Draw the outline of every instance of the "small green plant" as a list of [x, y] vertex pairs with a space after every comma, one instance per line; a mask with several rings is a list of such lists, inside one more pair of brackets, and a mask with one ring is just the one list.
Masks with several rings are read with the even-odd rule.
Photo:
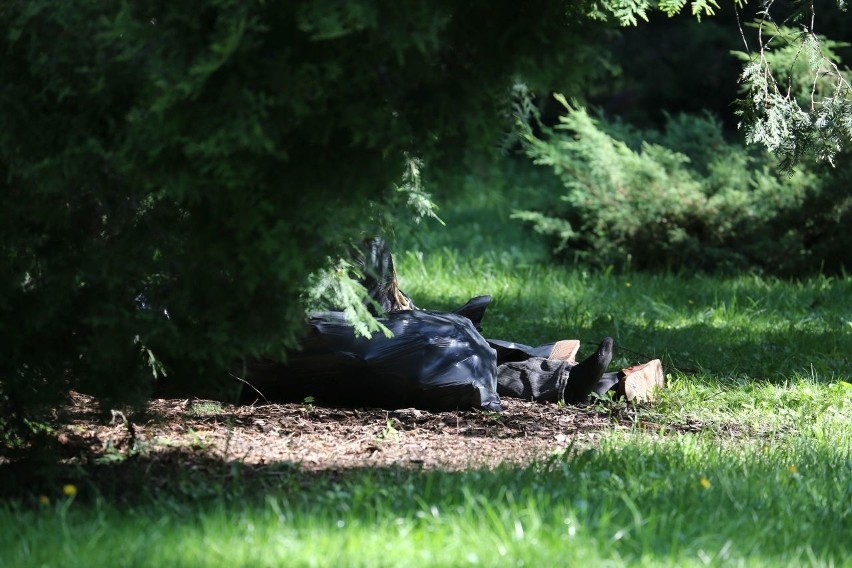
[[223, 410], [223, 407], [221, 403], [216, 401], [202, 400], [197, 400], [195, 401], [190, 401], [187, 406], [187, 410], [190, 415], [196, 417], [216, 416], [222, 414]]
[[502, 412], [487, 411], [483, 411], [482, 414], [484, 417], [490, 421], [499, 422], [505, 420], [505, 416]]
[[308, 396], [303, 399], [304, 408], [303, 409], [305, 413], [309, 414], [313, 412], [314, 408], [313, 404], [315, 401], [315, 397], [311, 396]]
[[401, 436], [400, 432], [395, 426], [395, 419], [387, 418], [386, 423], [384, 428], [378, 436], [379, 439], [384, 441], [395, 440], [399, 440]]
[[133, 455], [133, 452], [119, 450], [112, 439], [110, 438], [103, 444], [103, 453], [94, 461], [101, 464], [109, 464], [120, 463], [126, 460]]
[[213, 446], [213, 442], [212, 442], [205, 437], [199, 434], [193, 429], [189, 429], [188, 434], [189, 439], [188, 446], [190, 449], [198, 451], [205, 450]]

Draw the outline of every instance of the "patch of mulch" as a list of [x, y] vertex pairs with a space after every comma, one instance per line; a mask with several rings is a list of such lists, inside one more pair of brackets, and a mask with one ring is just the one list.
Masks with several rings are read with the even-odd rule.
[[47, 460], [32, 462], [32, 452], [0, 450], [0, 498], [28, 496], [29, 502], [37, 503], [40, 495], [60, 497], [65, 483], [81, 485], [81, 495], [107, 495], [127, 500], [151, 491], [197, 496], [212, 495], [226, 487], [239, 487], [239, 491], [258, 491], [281, 482], [313, 483], [319, 476], [338, 479], [366, 468], [375, 471], [488, 469], [508, 465], [524, 466], [596, 446], [606, 431], [642, 428], [654, 435], [701, 431], [711, 427], [691, 418], [677, 424], [665, 424], [650, 406], [604, 401], [588, 406], [557, 405], [504, 398], [502, 414], [477, 411], [431, 412], [414, 409], [333, 408], [304, 403], [263, 404], [236, 406], [200, 399], [159, 399], [151, 401], [143, 413], [102, 409], [97, 400], [83, 394], [71, 393], [71, 404], [60, 411], [62, 425], [51, 431], [40, 455]]
[[57, 435], [58, 446], [68, 462], [83, 464], [118, 462], [131, 455], [143, 455], [150, 459], [200, 459], [239, 463], [256, 467], [291, 464], [307, 472], [334, 471], [367, 467], [409, 467], [457, 470], [473, 467], [490, 468], [505, 464], [526, 464], [572, 447], [576, 449], [594, 446], [604, 430], [643, 427], [651, 430], [701, 431], [701, 423], [666, 425], [648, 421], [641, 408], [625, 404], [574, 406], [529, 402], [517, 399], [503, 399], [503, 414], [466, 411], [434, 413], [411, 408], [394, 410], [335, 408], [293, 403], [234, 406], [211, 401], [163, 399], [153, 400], [144, 414], [130, 417], [113, 410], [111, 419], [102, 419], [94, 398], [72, 392], [72, 405], [67, 410], [68, 422]]

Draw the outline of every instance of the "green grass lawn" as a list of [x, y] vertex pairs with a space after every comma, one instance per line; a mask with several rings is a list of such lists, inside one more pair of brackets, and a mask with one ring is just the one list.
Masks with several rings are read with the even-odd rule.
[[606, 435], [599, 448], [581, 453], [572, 459], [557, 456], [535, 467], [458, 473], [387, 470], [365, 471], [304, 486], [287, 477], [265, 487], [232, 489], [214, 497], [195, 497], [190, 494], [151, 497], [133, 505], [68, 501], [41, 509], [3, 507], [1, 545], [6, 566], [363, 566], [562, 565], [591, 561], [596, 565], [791, 565], [849, 565], [850, 456], [837, 445], [850, 442], [837, 424], [807, 425], [797, 432], [771, 434], [748, 440], [705, 435], [672, 436], [635, 433]]
[[[41, 506], [35, 497], [0, 504], [0, 566], [626, 566], [809, 566], [852, 566], [852, 277], [816, 277], [785, 281], [751, 275], [728, 277], [596, 273], [548, 264], [544, 249], [508, 220], [513, 201], [498, 201], [500, 185], [444, 207], [449, 230], [408, 242], [397, 260], [404, 288], [421, 308], [451, 308], [483, 292], [495, 296], [484, 321], [485, 336], [534, 343], [577, 337], [583, 341], [582, 357], [606, 334], [616, 338], [615, 368], [653, 357], [663, 359], [669, 383], [658, 404], [639, 409], [634, 429], [605, 431], [595, 448], [573, 448], [528, 467], [454, 472], [382, 469], [309, 477], [287, 468], [251, 486], [228, 484], [210, 487], [186, 472], [169, 491], [105, 497], [61, 497]], [[646, 427], [646, 423], [694, 426], [693, 431]], [[600, 401], [601, 412], [618, 403]], [[474, 223], [476, 239], [466, 238]]]

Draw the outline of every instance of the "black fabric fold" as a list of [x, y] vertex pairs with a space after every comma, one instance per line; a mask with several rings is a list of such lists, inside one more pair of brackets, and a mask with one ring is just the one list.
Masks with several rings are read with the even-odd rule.
[[[513, 360], [497, 365], [497, 393], [501, 396], [507, 396], [542, 402], [585, 402], [593, 391], [601, 395], [618, 382], [617, 373], [604, 373], [611, 362], [613, 339], [608, 337], [603, 340], [594, 354], [577, 364], [559, 360], [552, 360], [539, 356], [528, 357], [522, 360]], [[498, 350], [498, 363], [501, 356]], [[524, 353], [523, 349], [517, 352]]]
[[534, 357], [521, 361], [513, 361], [497, 366], [497, 393], [501, 396], [506, 396], [535, 401], [557, 402], [563, 399], [563, 395], [569, 378], [570, 370], [570, 365], [566, 361], [552, 360], [541, 357]]

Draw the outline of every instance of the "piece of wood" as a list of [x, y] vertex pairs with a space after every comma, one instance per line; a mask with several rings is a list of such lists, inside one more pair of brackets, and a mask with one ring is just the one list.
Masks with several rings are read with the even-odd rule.
[[653, 402], [656, 398], [656, 390], [665, 388], [665, 379], [662, 365], [659, 358], [645, 363], [624, 369], [619, 372], [619, 381], [613, 388], [618, 395], [623, 396], [629, 401], [636, 401]]
[[580, 347], [580, 340], [564, 340], [556, 342], [547, 358], [551, 360], [560, 360], [572, 363], [576, 363], [575, 359]]

